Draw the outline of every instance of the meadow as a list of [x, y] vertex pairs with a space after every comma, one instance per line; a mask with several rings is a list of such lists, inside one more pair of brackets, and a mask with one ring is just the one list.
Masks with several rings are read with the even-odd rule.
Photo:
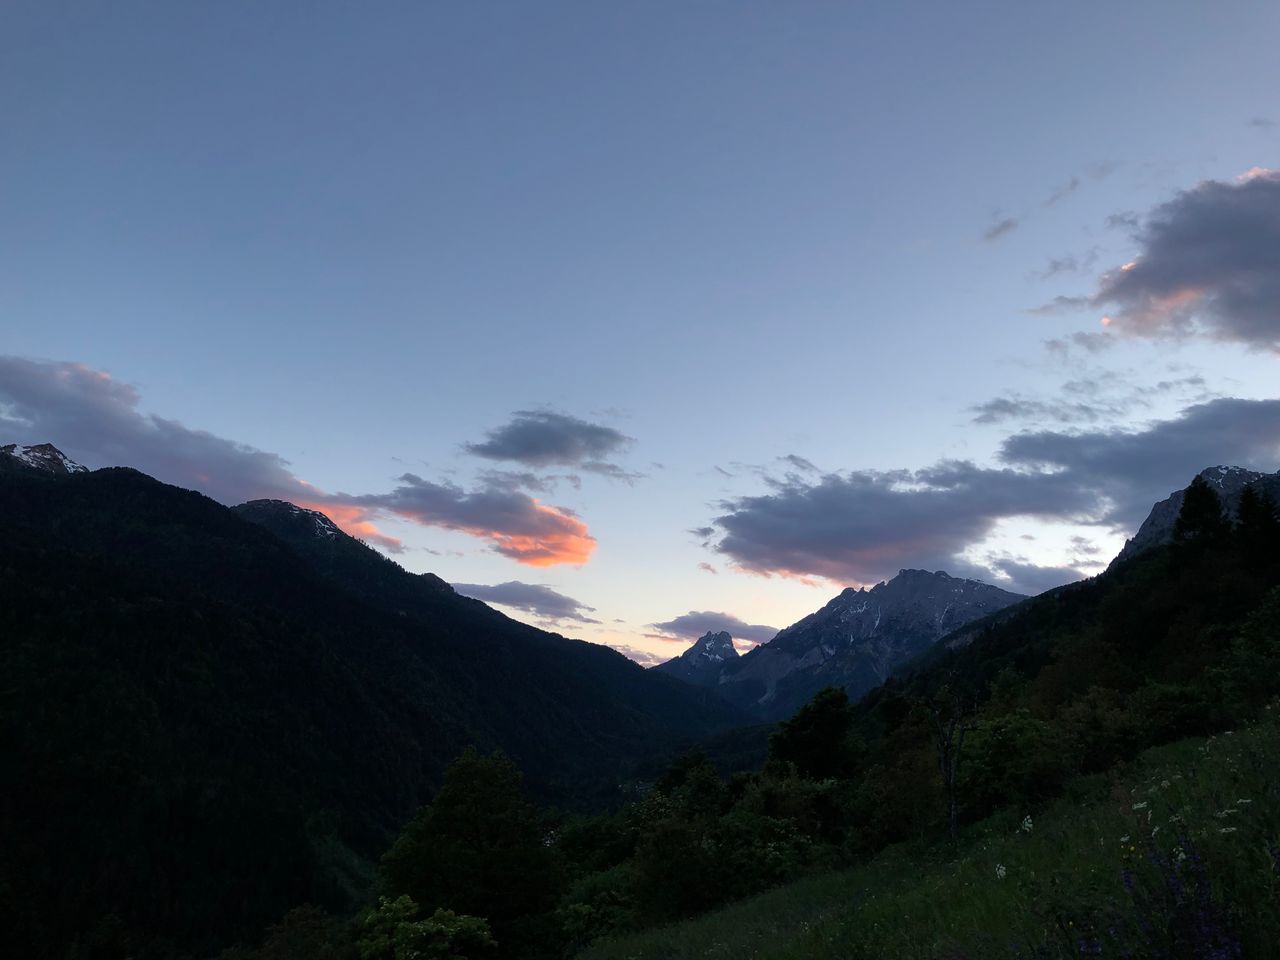
[[580, 960], [677, 960], [718, 957], [769, 960], [992, 960], [996, 958], [1151, 957], [1266, 960], [1280, 956], [1280, 766], [1280, 708], [1272, 704], [1257, 724], [1214, 737], [1183, 740], [1146, 751], [1126, 767], [1072, 781], [1066, 795], [1038, 811], [1007, 811], [966, 828], [955, 845], [900, 844], [851, 869], [808, 878], [693, 920], [594, 945]]

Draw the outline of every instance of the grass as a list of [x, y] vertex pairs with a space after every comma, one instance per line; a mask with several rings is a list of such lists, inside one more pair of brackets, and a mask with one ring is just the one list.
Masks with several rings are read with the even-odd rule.
[[1255, 726], [1205, 740], [1188, 740], [1149, 751], [1120, 774], [1077, 781], [1072, 795], [1026, 819], [1025, 811], [1010, 811], [970, 828], [955, 847], [945, 844], [929, 849], [891, 848], [863, 865], [838, 873], [815, 876], [693, 920], [592, 946], [579, 960], [677, 960], [720, 957], [759, 960], [977, 960], [1081, 957], [1273, 960], [1280, 953], [1280, 709]]

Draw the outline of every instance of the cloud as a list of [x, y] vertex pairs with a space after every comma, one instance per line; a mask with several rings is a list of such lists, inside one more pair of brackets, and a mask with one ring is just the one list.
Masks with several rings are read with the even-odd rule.
[[675, 641], [695, 640], [709, 632], [727, 631], [737, 640], [765, 643], [778, 633], [778, 628], [760, 624], [749, 624], [730, 614], [710, 611], [691, 611], [667, 621], [650, 624], [658, 633], [648, 635], [656, 639]]
[[422, 525], [457, 531], [488, 541], [495, 552], [526, 565], [542, 567], [563, 564], [584, 564], [597, 545], [585, 524], [566, 508], [549, 506], [522, 492], [492, 487], [469, 491], [450, 483], [433, 482], [407, 472], [399, 478], [399, 485], [388, 493], [359, 495], [337, 494], [328, 501], [364, 508], [369, 514], [389, 513]]
[[1237, 342], [1258, 350], [1280, 351], [1280, 172], [1255, 168], [1233, 182], [1207, 181], [1180, 193], [1150, 213], [1137, 235], [1140, 250], [1134, 260], [1106, 274], [1088, 304], [1099, 309], [1111, 308], [1110, 329], [1137, 336], [1164, 338], [1202, 334], [1221, 341]]
[[382, 494], [330, 494], [296, 476], [283, 457], [138, 410], [140, 399], [136, 389], [84, 364], [0, 356], [0, 434], [20, 442], [53, 442], [89, 466], [128, 465], [173, 484], [201, 491], [227, 505], [257, 498], [279, 498], [326, 513], [347, 532], [394, 552], [403, 548], [399, 540], [377, 529], [378, 518], [393, 515], [427, 526], [459, 531], [487, 541], [492, 549], [519, 562], [536, 566], [585, 562], [596, 545], [585, 524], [565, 508], [549, 506], [513, 488], [488, 483], [470, 492], [450, 483], [434, 483], [407, 472], [392, 491]]
[[1126, 211], [1120, 213], [1109, 215], [1105, 222], [1107, 227], [1111, 229], [1136, 230], [1140, 225], [1140, 218], [1137, 213], [1130, 211]]
[[[1015, 434], [1001, 443], [998, 466], [985, 467], [966, 461], [943, 461], [920, 471], [857, 471], [827, 475], [812, 481], [794, 476], [775, 483], [768, 493], [725, 500], [722, 514], [712, 521], [720, 533], [712, 548], [746, 571], [767, 575], [822, 577], [841, 583], [875, 583], [903, 567], [955, 570], [962, 554], [982, 543], [1003, 519], [1024, 517], [1094, 524], [1130, 534], [1154, 504], [1206, 466], [1224, 463], [1274, 470], [1280, 455], [1280, 400], [1219, 399], [1188, 407], [1177, 417], [1134, 431], [1113, 429], [1084, 432], [1040, 431]], [[1030, 575], [1007, 560], [987, 563], [988, 575], [1015, 574], [1024, 582]]]
[[1019, 225], [1019, 221], [1013, 218], [1004, 218], [987, 228], [982, 235], [982, 239], [987, 242], [992, 242], [1015, 230]]
[[812, 473], [820, 472], [812, 462], [807, 459], [795, 454], [788, 454], [778, 459], [789, 464], [796, 469]]
[[[703, 571], [714, 575], [718, 575], [718, 570], [712, 565], [704, 561], [698, 564], [698, 568]], [[710, 532], [714, 534], [714, 531]]]
[[551, 411], [517, 411], [508, 423], [489, 432], [484, 442], [466, 444], [465, 449], [471, 454], [488, 459], [517, 462], [528, 467], [572, 466], [582, 470], [629, 482], [642, 476], [624, 470], [606, 458], [628, 447], [634, 440], [615, 429]]
[[1080, 178], [1073, 176], [1069, 181], [1054, 190], [1052, 194], [1045, 200], [1043, 205], [1046, 207], [1051, 207], [1055, 205], [1060, 201], [1075, 192], [1081, 184]]
[[1269, 129], [1274, 128], [1277, 124], [1275, 120], [1266, 117], [1258, 116], [1251, 118], [1248, 122], [1249, 126], [1262, 129]]
[[596, 610], [543, 584], [531, 584], [517, 581], [491, 585], [456, 583], [452, 586], [460, 594], [490, 603], [495, 603], [532, 614], [544, 623], [558, 623], [567, 621], [582, 624], [600, 624], [600, 620], [587, 616]]
[[1210, 396], [1205, 379], [1197, 375], [1159, 381], [1153, 385], [1128, 387], [1116, 374], [1104, 373], [1068, 381], [1061, 386], [1067, 399], [1043, 399], [1029, 398], [1016, 393], [994, 398], [971, 407], [974, 424], [994, 424], [1015, 421], [1066, 424], [1092, 423], [1129, 414], [1136, 409], [1150, 407], [1152, 398], [1183, 394], [1185, 400], [1203, 400]]
[[1075, 332], [1065, 337], [1049, 339], [1044, 342], [1046, 350], [1062, 358], [1067, 358], [1077, 351], [1082, 351], [1089, 354], [1097, 354], [1109, 349], [1116, 345], [1117, 341], [1115, 336], [1106, 333], [1086, 332]]
[[607, 646], [646, 668], [654, 666], [666, 661], [670, 657], [621, 643], [608, 643]]

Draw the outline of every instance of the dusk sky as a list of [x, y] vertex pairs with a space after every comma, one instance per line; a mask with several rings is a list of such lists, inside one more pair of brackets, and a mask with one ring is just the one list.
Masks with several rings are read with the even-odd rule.
[[37, 0], [0, 8], [0, 442], [51, 442], [90, 467], [126, 464], [230, 503], [275, 496], [318, 508], [413, 571], [431, 571], [522, 619], [646, 658], [672, 656], [708, 628], [756, 643], [822, 605], [844, 585], [872, 585], [906, 567], [941, 569], [1030, 593], [1100, 571], [1155, 502], [1213, 463], [1280, 468], [1280, 171], [1280, 5], [1273, 2], [991, 3], [66, 3]]

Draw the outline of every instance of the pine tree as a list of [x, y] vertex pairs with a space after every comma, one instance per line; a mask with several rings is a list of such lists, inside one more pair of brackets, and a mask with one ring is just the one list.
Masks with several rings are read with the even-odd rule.
[[1280, 553], [1280, 519], [1277, 515], [1276, 503], [1268, 491], [1259, 492], [1251, 484], [1242, 491], [1238, 507], [1236, 530], [1246, 554], [1252, 562], [1259, 562]]
[[1218, 495], [1202, 476], [1196, 476], [1185, 491], [1182, 506], [1173, 531], [1173, 538], [1176, 543], [1205, 542], [1215, 540], [1226, 534], [1230, 528], [1224, 513], [1222, 503]]

